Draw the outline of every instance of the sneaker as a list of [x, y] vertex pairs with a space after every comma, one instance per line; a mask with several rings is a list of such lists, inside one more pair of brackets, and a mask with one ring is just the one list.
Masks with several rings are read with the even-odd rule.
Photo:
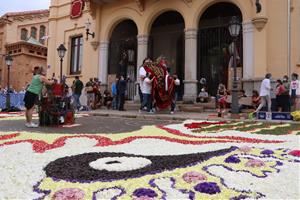
[[31, 123], [25, 123], [25, 126], [28, 128], [30, 128]]
[[26, 123], [25, 126], [29, 128], [38, 128], [39, 126], [39, 125], [32, 122], [33, 123]]
[[153, 114], [155, 113], [151, 110], [147, 113], [152, 114]]
[[170, 114], [174, 114], [174, 111], [171, 111]]

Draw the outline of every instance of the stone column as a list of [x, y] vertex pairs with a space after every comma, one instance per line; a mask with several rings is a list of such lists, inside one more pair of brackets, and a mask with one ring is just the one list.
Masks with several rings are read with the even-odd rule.
[[101, 43], [100, 41], [99, 56], [99, 64], [98, 77], [101, 82], [103, 85], [107, 85], [108, 67], [108, 58], [109, 42], [107, 41], [102, 41]]
[[[136, 48], [138, 49], [137, 56], [137, 69], [136, 86], [139, 80], [139, 68], [142, 64], [144, 59], [147, 57], [148, 53], [148, 36], [146, 35], [138, 35], [137, 38], [138, 47]], [[138, 101], [139, 99], [138, 87], [136, 87], [136, 94], [135, 95], [134, 100]]]
[[198, 84], [197, 77], [197, 29], [186, 29], [185, 32], [185, 80], [183, 81], [184, 85], [184, 95], [183, 100], [186, 101], [195, 101], [197, 96], [197, 82]]
[[254, 27], [252, 21], [247, 21], [243, 23], [243, 76], [244, 88], [242, 88], [246, 91], [247, 95], [252, 95], [252, 91], [254, 87], [253, 83], [254, 73]]

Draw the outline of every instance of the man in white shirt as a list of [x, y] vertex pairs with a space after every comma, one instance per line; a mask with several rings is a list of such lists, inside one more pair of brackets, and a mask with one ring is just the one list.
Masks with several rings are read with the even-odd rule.
[[151, 95], [152, 89], [152, 83], [154, 79], [154, 75], [150, 80], [151, 75], [148, 73], [146, 73], [146, 76], [144, 80], [143, 81], [143, 85], [141, 89], [142, 89], [143, 96], [143, 100], [142, 107], [143, 109], [146, 105], [147, 109], [147, 112], [152, 113], [153, 113], [152, 108], [152, 99]]
[[269, 73], [265, 75], [265, 79], [263, 80], [261, 84], [260, 91], [261, 102], [260, 104], [254, 113], [253, 113], [254, 115], [258, 112], [267, 104], [268, 106], [268, 112], [271, 112], [271, 99], [270, 95], [271, 89], [271, 84], [270, 82], [271, 74]]
[[143, 108], [142, 106], [143, 102], [143, 86], [144, 80], [146, 77], [146, 73], [147, 73], [144, 67], [144, 66], [146, 63], [150, 63], [152, 62], [150, 58], [145, 58], [143, 61], [143, 63], [141, 67], [140, 65], [139, 72], [139, 88], [140, 92], [139, 90], [140, 100], [141, 106], [139, 111], [141, 112]]

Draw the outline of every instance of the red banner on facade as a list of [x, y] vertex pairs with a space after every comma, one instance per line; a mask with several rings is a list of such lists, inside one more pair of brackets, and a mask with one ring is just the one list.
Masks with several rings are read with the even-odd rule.
[[71, 6], [71, 13], [70, 15], [71, 19], [77, 18], [81, 17], [84, 7], [84, 2], [85, 4], [84, 0], [73, 0]]

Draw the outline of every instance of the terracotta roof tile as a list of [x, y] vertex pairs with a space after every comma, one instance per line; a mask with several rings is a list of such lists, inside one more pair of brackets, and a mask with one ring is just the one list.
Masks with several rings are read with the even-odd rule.
[[44, 9], [42, 10], [34, 10], [30, 11], [14, 12], [9, 12], [3, 15], [1, 18], [6, 16], [7, 17], [12, 17], [17, 16], [28, 15], [41, 14], [45, 14], [49, 13], [49, 10], [48, 9]]

